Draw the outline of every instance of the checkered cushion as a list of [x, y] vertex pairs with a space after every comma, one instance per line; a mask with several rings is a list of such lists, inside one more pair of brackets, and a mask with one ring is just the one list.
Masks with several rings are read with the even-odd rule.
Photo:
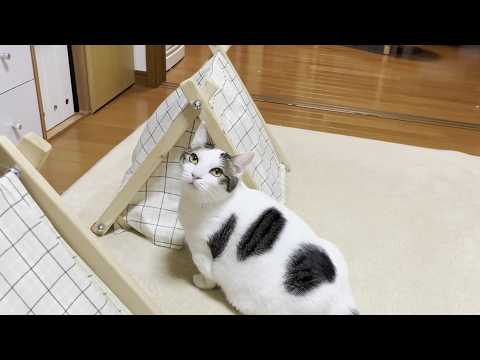
[[[191, 129], [185, 132], [183, 136], [166, 156], [164, 160], [147, 181], [138, 191], [130, 202], [123, 214], [120, 220], [119, 224], [125, 224], [151, 239], [155, 245], [172, 248], [179, 249], [183, 246], [184, 236], [183, 228], [181, 224], [178, 220], [178, 215], [177, 210], [179, 205], [180, 195], [180, 181], [181, 175], [180, 156], [189, 146], [194, 132], [200, 122], [197, 118], [192, 125]], [[137, 145], [137, 151], [143, 147]], [[149, 130], [145, 129], [143, 136]], [[143, 143], [141, 138], [139, 144]], [[150, 126], [148, 122], [146, 126]]]
[[15, 172], [11, 171], [0, 177], [0, 314], [121, 314], [128, 311], [104, 288], [81, 260], [68, 246], [57, 232], [30, 195]]
[[[280, 162], [251, 97], [240, 81], [236, 72], [222, 53], [217, 53], [193, 76], [197, 84], [201, 88], [207, 79], [216, 84], [217, 89], [210, 99], [210, 105], [231, 143], [238, 152], [254, 151], [256, 155], [254, 163], [250, 168], [253, 177], [260, 189], [269, 195], [283, 202], [284, 194], [285, 167]], [[180, 171], [179, 156], [190, 144], [193, 132], [200, 122], [198, 117], [192, 126], [177, 143], [147, 182], [137, 193], [119, 220], [120, 225], [128, 225], [152, 240], [153, 244], [177, 249], [183, 246], [183, 229], [179, 221], [177, 212], [180, 195]], [[124, 179], [124, 183], [138, 168], [169, 128], [175, 118], [188, 105], [188, 101], [179, 87], [159, 107], [146, 123], [144, 130], [132, 154], [132, 164]]]

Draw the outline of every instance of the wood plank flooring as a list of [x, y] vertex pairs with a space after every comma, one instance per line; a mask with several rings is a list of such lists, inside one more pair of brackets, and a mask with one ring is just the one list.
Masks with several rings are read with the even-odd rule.
[[[284, 103], [294, 103], [298, 102], [354, 108], [446, 120], [454, 122], [480, 124], [480, 46], [416, 46], [404, 57], [387, 56], [347, 46], [297, 45], [240, 45], [231, 47], [228, 53], [230, 58], [252, 95], [260, 96], [276, 97]], [[184, 60], [167, 73], [167, 81], [177, 84], [195, 72], [210, 56], [210, 51], [207, 45], [192, 46], [188, 45]]]
[[[421, 47], [442, 54], [440, 63], [393, 58], [385, 60], [383, 56], [345, 47], [267, 46], [233, 46], [230, 55], [239, 73], [256, 100], [257, 105], [268, 123], [433, 148], [455, 150], [480, 156], [480, 131], [476, 128], [480, 123], [479, 111], [471, 108], [480, 98], [479, 50], [475, 48], [455, 49], [447, 47]], [[168, 73], [166, 85], [154, 89], [134, 86], [96, 113], [84, 118], [50, 140], [54, 150], [41, 172], [60, 194], [146, 120], [180, 81], [192, 74], [209, 55], [207, 46], [187, 46], [187, 57]], [[455, 63], [459, 63], [461, 54], [467, 58], [462, 68], [449, 72]], [[439, 121], [431, 124], [414, 121], [418, 116]], [[350, 58], [350, 66], [345, 59], [355, 55], [363, 59], [358, 64]], [[410, 79], [409, 85], [401, 87], [402, 79]], [[350, 109], [363, 109], [366, 113], [351, 111]], [[472, 125], [471, 129], [465, 128], [462, 124]], [[393, 118], [382, 113], [394, 114]]]

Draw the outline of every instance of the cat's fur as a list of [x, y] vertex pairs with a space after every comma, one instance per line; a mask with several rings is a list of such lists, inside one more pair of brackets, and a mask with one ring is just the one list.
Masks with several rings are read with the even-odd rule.
[[[239, 178], [253, 158], [253, 153], [231, 156], [209, 145], [206, 127], [201, 124], [192, 141], [191, 149], [182, 156], [183, 185], [179, 211], [180, 220], [185, 230], [187, 244], [200, 274], [194, 275], [193, 281], [198, 288], [211, 289], [219, 285], [232, 305], [245, 314], [357, 314], [348, 279], [347, 266], [339, 250], [331, 243], [318, 237], [304, 221], [290, 210], [262, 192], [247, 188]], [[224, 174], [216, 177], [210, 173], [213, 168], [221, 168]]]

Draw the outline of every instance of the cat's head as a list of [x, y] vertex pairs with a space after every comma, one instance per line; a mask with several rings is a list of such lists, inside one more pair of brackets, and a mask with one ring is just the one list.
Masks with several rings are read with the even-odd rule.
[[185, 195], [189, 195], [195, 199], [202, 202], [213, 202], [222, 200], [228, 197], [237, 188], [241, 176], [254, 157], [254, 153], [250, 152], [233, 156], [220, 149], [214, 147], [209, 138], [205, 124], [201, 124], [198, 128], [191, 142], [190, 149], [182, 154], [181, 158], [183, 189]]

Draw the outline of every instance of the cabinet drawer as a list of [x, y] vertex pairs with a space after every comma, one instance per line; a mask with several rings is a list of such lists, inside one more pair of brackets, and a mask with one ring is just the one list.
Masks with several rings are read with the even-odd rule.
[[34, 78], [30, 46], [28, 45], [0, 45], [0, 94], [1, 94], [13, 88]]
[[[42, 130], [34, 79], [24, 84], [0, 95], [0, 135], [6, 135], [13, 143], [18, 143], [22, 136], [30, 131], [42, 136]], [[17, 130], [13, 126], [21, 125], [21, 130]]]

